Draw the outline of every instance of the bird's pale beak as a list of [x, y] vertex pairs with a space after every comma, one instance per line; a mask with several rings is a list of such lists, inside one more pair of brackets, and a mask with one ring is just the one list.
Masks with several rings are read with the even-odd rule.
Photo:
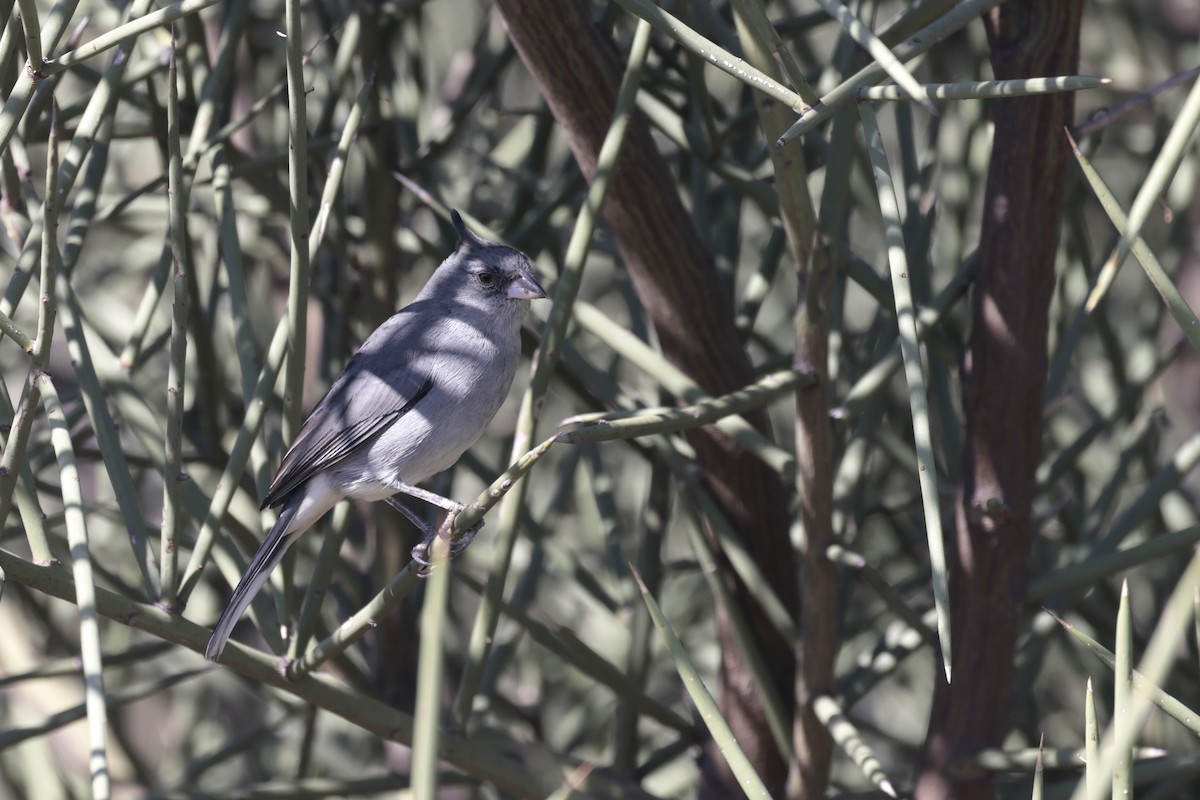
[[542, 299], [548, 297], [545, 291], [531, 276], [520, 275], [510, 284], [507, 294], [509, 298], [525, 300]]

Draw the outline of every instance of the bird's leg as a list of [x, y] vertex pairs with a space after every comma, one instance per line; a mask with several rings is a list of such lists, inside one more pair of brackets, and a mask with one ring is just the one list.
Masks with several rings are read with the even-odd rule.
[[461, 504], [430, 491], [400, 481], [396, 481], [390, 485], [395, 490], [440, 508], [448, 512], [457, 514], [463, 507]]
[[430, 525], [404, 503], [395, 495], [386, 498], [386, 502], [405, 516], [415, 527], [422, 532], [422, 541], [411, 549], [411, 556], [418, 566], [418, 575], [423, 578], [429, 574], [430, 562], [425, 554], [429, 552], [428, 548], [437, 535], [437, 530]]
[[[430, 564], [428, 559], [429, 547], [438, 532], [422, 520], [396, 497], [387, 497], [387, 502], [407, 517], [423, 534], [423, 540], [411, 550], [412, 557], [426, 571]], [[430, 491], [401, 482], [395, 482], [391, 486], [398, 491], [436, 506], [446, 511], [448, 515], [447, 522], [451, 521], [465, 507], [461, 504]], [[481, 520], [470, 528], [451, 540], [450, 557], [455, 557], [465, 550], [483, 526], [483, 521]]]
[[427, 538], [436, 534], [436, 530], [425, 521], [414, 511], [393, 495], [386, 498], [386, 502], [401, 513], [416, 527], [422, 532], [423, 536]]

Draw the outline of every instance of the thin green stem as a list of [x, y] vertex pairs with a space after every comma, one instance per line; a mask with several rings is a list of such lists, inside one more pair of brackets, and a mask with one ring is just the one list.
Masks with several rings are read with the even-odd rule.
[[44, 61], [41, 44], [41, 32], [39, 18], [35, 0], [17, 0], [21, 22], [25, 40], [29, 68], [37, 73]]
[[643, 599], [653, 621], [670, 653], [683, 684], [732, 771], [737, 777], [738, 783], [748, 798], [769, 798], [770, 794], [739, 745], [728, 723], [724, 718], [716, 702], [706, 687], [690, 656], [674, 632], [658, 604], [650, 593], [639, 575], [633, 574], [642, 592]]
[[827, 695], [820, 695], [813, 699], [813, 710], [818, 718], [829, 730], [831, 736], [868, 780], [890, 797], [897, 797], [896, 791], [871, 747], [865, 742], [854, 723], [847, 717], [835, 699]]
[[1093, 310], [1110, 288], [1119, 269], [1129, 254], [1143, 226], [1188, 152], [1188, 145], [1200, 121], [1200, 80], [1197, 79], [1177, 115], [1158, 155], [1140, 186], [1131, 206], [1116, 247], [1102, 268], [1095, 286], [1087, 299], [1086, 310]]
[[1122, 582], [1116, 625], [1116, 637], [1114, 673], [1114, 696], [1112, 729], [1117, 742], [1122, 743], [1114, 747], [1112, 766], [1112, 800], [1125, 800], [1132, 795], [1133, 731], [1129, 730], [1132, 723], [1132, 709], [1130, 705], [1133, 681], [1133, 637], [1128, 583], [1127, 579]]
[[440, 711], [443, 694], [445, 632], [448, 625], [448, 604], [451, 572], [449, 542], [437, 537], [430, 549], [430, 565], [432, 569], [427, 585], [421, 617], [421, 636], [417, 678], [412, 773], [412, 790], [415, 800], [435, 800], [438, 788], [438, 757], [440, 737]]
[[176, 38], [173, 33], [168, 65], [167, 82], [168, 93], [167, 114], [169, 239], [172, 258], [172, 315], [171, 338], [166, 394], [166, 434], [163, 473], [163, 516], [161, 536], [160, 577], [161, 601], [166, 608], [175, 608], [177, 596], [178, 549], [184, 515], [180, 493], [180, 483], [186, 479], [182, 462], [184, 396], [186, 376], [189, 291], [187, 274], [191, 269], [187, 236], [187, 193], [184, 182], [180, 136]]
[[58, 285], [60, 322], [67, 340], [67, 346], [83, 396], [84, 404], [107, 470], [129, 531], [129, 539], [143, 579], [144, 589], [148, 598], [157, 597], [157, 590], [152, 583], [153, 557], [143, 519], [137, 501], [138, 495], [132, 479], [125, 450], [120, 440], [119, 431], [108, 404], [109, 390], [106, 382], [102, 382], [93, 361], [89, 339], [85, 334], [81, 311], [69, 281], [60, 281]]
[[[5, 437], [3, 454], [0, 458], [0, 520], [7, 520], [22, 469], [28, 469], [27, 446], [40, 395], [36, 372], [31, 372], [8, 433]], [[19, 506], [23, 517], [25, 533], [33, 561], [39, 564], [47, 564], [54, 561], [44, 525], [32, 524], [25, 519], [27, 509]]]
[[289, 218], [291, 239], [289, 285], [287, 308], [289, 339], [288, 355], [284, 368], [284, 401], [283, 430], [285, 443], [291, 443], [299, 429], [303, 400], [310, 270], [309, 237], [309, 209], [307, 163], [308, 139], [302, 48], [300, 0], [285, 0], [286, 67], [288, 91], [289, 148], [288, 157]]
[[74, 589], [79, 611], [80, 652], [85, 686], [85, 701], [89, 747], [89, 772], [91, 780], [91, 796], [97, 800], [106, 800], [110, 797], [111, 787], [107, 750], [107, 715], [95, 585], [81, 485], [68, 422], [52, 380], [44, 371], [37, 378], [48, 420], [59, 471], [68, 541], [70, 546]]
[[902, 223], [886, 155], [873, 109], [866, 103], [859, 107], [882, 212], [906, 379], [908, 384], [925, 524], [932, 571], [932, 588], [938, 616], [938, 628], [946, 679], [951, 681], [952, 663], [949, 598], [949, 578], [942, 527], [935, 459], [914, 302], [909, 278]]
[[15, 323], [9, 315], [0, 312], [0, 332], [12, 339], [20, 348], [28, 354], [32, 355], [35, 341], [19, 327]]
[[59, 204], [58, 171], [59, 143], [56, 106], [51, 102], [51, 127], [47, 145], [46, 187], [42, 217], [40, 292], [38, 311], [37, 339], [33, 347], [32, 359], [35, 370], [44, 370], [48, 366], [57, 304], [56, 290], [58, 251], [57, 237]]
[[332, 515], [331, 530], [323, 535], [319, 552], [314, 564], [302, 603], [294, 634], [288, 644], [288, 658], [293, 661], [301, 656], [316, 628], [320, 613], [320, 606], [325, 597], [340, 555], [340, 551], [349, 527], [349, 519], [352, 502], [345, 501], [335, 506]]
[[[1180, 291], [1144, 240], [1135, 233], [1130, 221], [1132, 217], [1126, 217], [1115, 197], [1099, 174], [1080, 150], [1072, 137], [1067, 133], [1074, 155], [1086, 179], [1115, 227], [1123, 232], [1121, 241], [1130, 236], [1129, 249], [1135, 256], [1171, 314], [1193, 347], [1200, 349], [1200, 321]], [[1109, 265], [1117, 262], [1107, 262], [1097, 277], [1091, 294], [1084, 307], [1086, 311], [1093, 311], [1095, 304], [1091, 298], [1101, 298], [1115, 277], [1115, 268], [1109, 272]]]
[[[1173, 719], [1194, 735], [1200, 736], [1200, 720], [1195, 711], [1186, 704], [1151, 682], [1138, 671], [1133, 670], [1130, 680], [1132, 689], [1143, 695], [1165, 714]], [[1055, 621], [1070, 635], [1115, 673], [1117, 669], [1117, 655], [1078, 627], [1048, 611]], [[1099, 764], [1098, 759], [1091, 763]], [[1114, 707], [1114, 719], [1117, 712]]]
[[150, 30], [167, 25], [216, 4], [219, 0], [183, 0], [126, 23], [108, 31], [83, 45], [44, 62], [42, 74], [48, 76], [64, 71], [124, 42], [131, 40]]
[[[734, 414], [743, 414], [767, 405], [798, 387], [814, 380], [812, 373], [796, 370], [784, 370], [769, 375], [741, 390], [683, 408], [605, 414], [594, 422], [588, 417], [579, 418], [582, 426], [560, 431], [558, 437], [559, 441], [573, 444], [621, 440], [657, 434], [674, 433], [706, 425]], [[571, 424], [575, 420], [566, 420], [562, 425]]]
[[1099, 745], [1099, 728], [1097, 720], [1097, 712], [1091, 677], [1089, 676], [1086, 683], [1085, 700], [1085, 784], [1090, 794], [1094, 789], [1093, 784], [1100, 780], [1099, 775], [1100, 754]]
[[[1060, 76], [1040, 78], [928, 84], [919, 85], [922, 96], [928, 100], [950, 100], [983, 99], [1028, 96], [1075, 91], [1097, 88], [1111, 84], [1111, 79], [1086, 76]], [[859, 100], [892, 101], [910, 99], [903, 88], [893, 85], [865, 86], [858, 90]]]

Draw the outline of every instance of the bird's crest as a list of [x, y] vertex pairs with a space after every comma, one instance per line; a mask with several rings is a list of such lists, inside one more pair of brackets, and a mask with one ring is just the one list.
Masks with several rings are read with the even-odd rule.
[[459, 239], [460, 245], [464, 245], [470, 248], [482, 248], [495, 245], [494, 243], [482, 238], [469, 229], [461, 217], [458, 211], [451, 209], [451, 220]]

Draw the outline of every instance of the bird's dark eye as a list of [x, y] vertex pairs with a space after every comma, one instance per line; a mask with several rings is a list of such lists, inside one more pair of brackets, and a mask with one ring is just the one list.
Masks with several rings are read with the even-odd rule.
[[477, 277], [482, 286], [486, 287], [490, 287], [495, 283], [496, 279], [495, 274], [486, 271], [478, 273]]

